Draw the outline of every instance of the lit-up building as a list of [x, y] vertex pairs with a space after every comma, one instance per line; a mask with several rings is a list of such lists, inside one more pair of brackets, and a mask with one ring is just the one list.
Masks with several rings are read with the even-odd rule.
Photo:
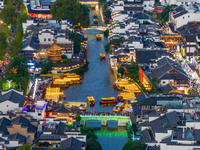
[[52, 16], [50, 12], [50, 8], [55, 1], [56, 0], [31, 0], [29, 5], [27, 5], [28, 12], [30, 17], [36, 18], [51, 19], [52, 17]]

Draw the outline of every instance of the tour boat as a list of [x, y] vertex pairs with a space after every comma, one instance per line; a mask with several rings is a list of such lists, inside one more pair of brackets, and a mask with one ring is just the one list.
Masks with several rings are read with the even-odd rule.
[[93, 18], [97, 18], [97, 13], [94, 13], [93, 16]]
[[91, 9], [94, 10], [95, 10], [95, 5], [91, 5]]
[[99, 24], [98, 23], [98, 19], [95, 19], [93, 20], [95, 25]]
[[115, 98], [116, 97], [112, 97], [108, 98], [101, 98], [100, 104], [110, 104], [117, 103], [117, 102]]
[[105, 60], [105, 55], [106, 54], [102, 53], [100, 55], [100, 60]]
[[113, 112], [119, 112], [123, 110], [125, 106], [124, 107], [124, 103], [119, 103], [113, 108]]
[[66, 106], [68, 106], [66, 107], [72, 110], [76, 109], [77, 110], [85, 111], [87, 107], [87, 103], [85, 102], [67, 102]]
[[97, 41], [101, 40], [101, 35], [99, 34], [96, 35], [96, 39]]
[[87, 97], [87, 101], [89, 105], [94, 105], [95, 104], [95, 100], [93, 96], [89, 96], [91, 97]]

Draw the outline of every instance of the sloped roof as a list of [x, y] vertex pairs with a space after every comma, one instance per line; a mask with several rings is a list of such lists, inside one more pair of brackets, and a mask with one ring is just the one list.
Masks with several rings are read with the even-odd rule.
[[5, 94], [0, 96], [0, 103], [5, 101], [8, 100], [14, 103], [19, 103], [19, 107], [23, 107], [24, 101], [26, 100], [26, 96], [25, 98], [24, 96], [20, 94], [15, 92], [16, 91], [11, 91]]
[[20, 144], [25, 144], [26, 142], [26, 137], [18, 133], [13, 134], [8, 136], [8, 140], [18, 140]]
[[56, 130], [56, 134], [64, 134], [66, 129], [66, 124], [61, 122], [60, 122], [57, 127]]
[[[150, 76], [155, 77], [159, 79], [186, 79], [188, 78], [186, 74], [183, 69], [180, 68], [171, 63], [167, 60], [166, 59], [166, 63], [153, 70], [152, 71], [150, 75]], [[172, 74], [171, 74], [168, 72], [172, 70], [176, 70], [178, 72], [180, 73]]]
[[58, 148], [62, 148], [64, 150], [82, 150], [82, 147], [83, 143], [82, 142], [78, 140], [73, 137], [71, 137], [65, 140], [61, 141], [60, 147]]
[[66, 107], [64, 102], [61, 104], [60, 104], [59, 108], [53, 110], [56, 112], [61, 113], [66, 113], [71, 111]]
[[180, 120], [176, 112], [174, 111], [172, 112], [166, 113], [166, 114], [150, 122], [150, 125], [153, 131], [159, 133], [165, 133], [168, 131], [166, 130], [174, 129], [172, 128], [177, 127], [178, 124], [177, 124]]
[[22, 127], [27, 127], [27, 131], [30, 132], [36, 132], [37, 131], [37, 127], [36, 127], [30, 123], [30, 120], [22, 116], [19, 116], [11, 120], [11, 124], [21, 124]]
[[10, 120], [4, 117], [0, 119], [0, 133], [3, 133], [3, 135], [8, 135], [7, 125], [8, 126], [10, 126], [11, 122]]

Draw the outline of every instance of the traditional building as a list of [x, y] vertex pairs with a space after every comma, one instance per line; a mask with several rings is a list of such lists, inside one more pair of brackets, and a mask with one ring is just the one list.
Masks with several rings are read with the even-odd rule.
[[19, 91], [15, 89], [9, 89], [5, 91], [1, 91], [0, 100], [0, 106], [1, 104], [0, 110], [2, 114], [6, 114], [9, 111], [14, 111], [19, 112], [21, 111], [23, 106], [26, 99], [26, 97], [24, 96], [22, 91]]

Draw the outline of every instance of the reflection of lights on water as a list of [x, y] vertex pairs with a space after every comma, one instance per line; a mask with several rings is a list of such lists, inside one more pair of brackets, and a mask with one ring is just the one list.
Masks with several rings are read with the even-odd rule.
[[96, 9], [98, 10], [98, 5], [96, 5]]

